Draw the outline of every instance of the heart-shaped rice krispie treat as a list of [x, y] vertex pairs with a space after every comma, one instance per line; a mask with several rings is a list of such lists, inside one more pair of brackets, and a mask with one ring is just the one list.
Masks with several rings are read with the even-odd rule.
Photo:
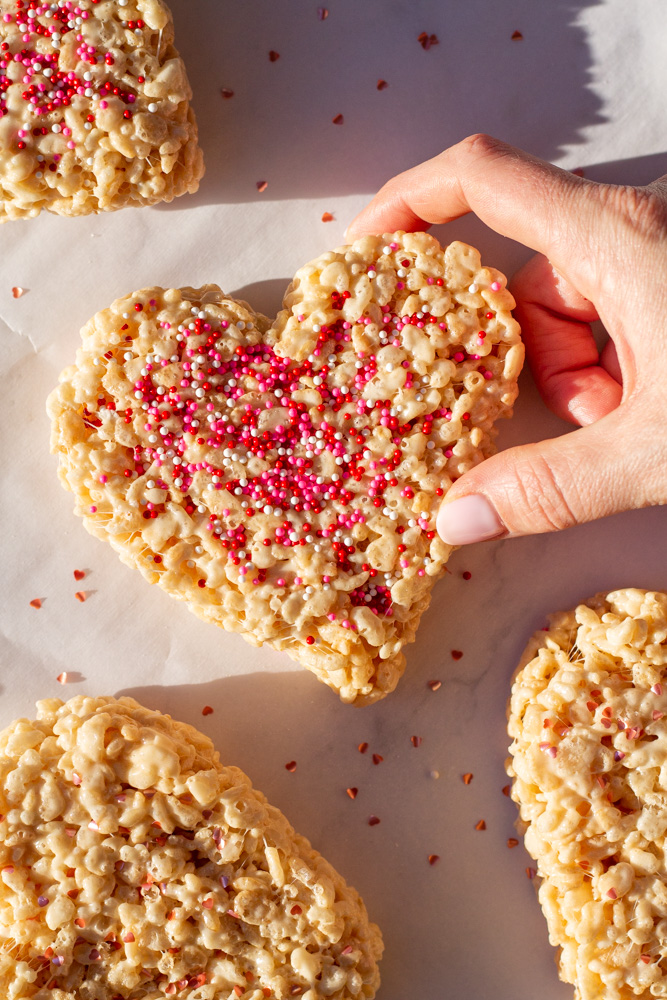
[[157, 1000], [172, 996], [187, 1000], [287, 1000], [297, 996], [304, 1000], [365, 1000], [374, 997], [379, 981], [377, 964], [383, 948], [379, 929], [369, 921], [362, 899], [263, 796], [237, 767], [223, 766], [210, 740], [195, 729], [127, 699], [76, 697], [67, 703], [52, 698], [38, 703], [36, 721], [21, 719], [0, 734], [0, 994], [4, 1000]]
[[163, 0], [0, 0], [0, 221], [37, 215], [43, 209], [62, 215], [73, 216], [166, 201], [184, 193], [196, 191], [204, 169], [185, 68], [173, 44], [174, 31], [171, 15]]
[[526, 847], [538, 864], [539, 898], [548, 923], [551, 943], [560, 947], [560, 978], [575, 985], [575, 1000], [621, 1000], [667, 996], [667, 867], [665, 862], [667, 814], [667, 594], [630, 589], [599, 595], [571, 612], [551, 616], [549, 627], [537, 634], [529, 645], [514, 683], [509, 711], [509, 733], [513, 740], [508, 772], [514, 779], [512, 795], [519, 806]]
[[61, 482], [76, 495], [76, 510], [92, 533], [109, 541], [124, 560], [207, 620], [239, 632], [253, 644], [266, 642], [291, 654], [349, 701], [368, 702], [393, 690], [404, 667], [403, 645], [411, 641], [450, 552], [435, 532], [435, 515], [443, 495], [454, 480], [491, 452], [494, 419], [510, 413], [524, 351], [503, 275], [480, 264], [479, 252], [459, 242], [443, 250], [429, 234], [399, 234], [368, 238], [320, 257], [297, 272], [274, 324], [216, 288], [138, 291], [95, 316], [82, 331], [83, 345], [48, 402]]

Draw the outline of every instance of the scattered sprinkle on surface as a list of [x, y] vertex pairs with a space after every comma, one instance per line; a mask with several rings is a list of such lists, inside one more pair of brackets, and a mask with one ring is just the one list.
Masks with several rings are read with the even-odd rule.
[[378, 91], [384, 90], [388, 87], [388, 83], [386, 80], [382, 79], [378, 79], [377, 84], [376, 86]]
[[75, 594], [76, 599], [80, 602], [82, 603], [86, 601], [87, 595], [85, 591], [77, 591]]
[[432, 680], [428, 682], [428, 686], [431, 691], [435, 692], [439, 690], [443, 683], [439, 680]]
[[368, 749], [368, 744], [367, 742], [363, 742], [358, 745], [358, 751], [363, 754], [364, 752], [365, 754]]
[[285, 764], [285, 769], [291, 773], [292, 773], [296, 770], [297, 766], [297, 762], [293, 760]]
[[38, 598], [34, 598], [36, 599], [33, 599], [29, 602], [31, 607], [36, 609], [40, 609], [42, 606], [42, 599]]
[[57, 677], [57, 682], [64, 685], [68, 682], [68, 676], [67, 672], [61, 672]]
[[518, 839], [511, 837], [507, 839], [507, 848], [512, 849], [519, 845], [518, 844]]
[[318, 18], [321, 20], [326, 20], [328, 16], [329, 12], [328, 8], [324, 7], [320, 7], [318, 10]]
[[424, 50], [428, 50], [433, 46], [439, 44], [439, 40], [436, 34], [430, 34], [424, 31], [418, 35], [417, 39]]
[[373, 826], [377, 825], [381, 822], [379, 817], [375, 816], [376, 815], [371, 815], [368, 820], [368, 824], [369, 826]]
[[272, 62], [276, 62], [280, 57], [280, 53], [274, 50], [270, 50], [269, 53], [269, 60]]
[[478, 821], [478, 822], [475, 826], [475, 830], [479, 831], [483, 831], [486, 830], [486, 825], [485, 821], [482, 819]]
[[434, 865], [440, 860], [440, 856], [436, 854], [430, 854], [428, 857], [428, 861], [429, 865], [433, 866]]
[[331, 212], [325, 211], [321, 217], [321, 221], [325, 223], [333, 221], [335, 217]]
[[463, 773], [462, 780], [465, 785], [469, 785], [472, 782], [473, 778], [473, 774], [472, 772], [468, 772], [464, 774]]
[[523, 35], [520, 31], [516, 30], [512, 33], [511, 39], [514, 40], [523, 40]]
[[467, 581], [471, 579], [472, 575], [473, 574], [469, 571], [464, 571], [462, 574], [462, 578]]
[[374, 765], [378, 765], [379, 763], [383, 762], [384, 758], [380, 755], [375, 753], [372, 756], [372, 760]]
[[207, 716], [213, 714], [214, 710], [212, 706], [207, 705], [205, 706], [204, 706], [202, 710], [202, 714], [203, 716]]
[[413, 747], [417, 748], [421, 746], [423, 740], [421, 736], [413, 735], [411, 738], [411, 742], [413, 746]]
[[13, 286], [12, 289], [12, 294], [14, 298], [18, 298], [22, 297], [25, 293], [25, 289], [19, 286]]
[[344, 122], [344, 118], [343, 114], [338, 113], [332, 120], [333, 124], [338, 125], [342, 125]]
[[227, 100], [232, 98], [235, 94], [234, 90], [227, 88], [221, 88], [221, 96]]
[[348, 787], [346, 790], [348, 797], [353, 800], [357, 797], [358, 793], [358, 788], [354, 787]]
[[83, 570], [74, 569], [73, 573], [73, 577], [74, 575], [75, 580], [79, 581], [83, 579], [87, 573]]
[[463, 652], [459, 650], [454, 649], [452, 650], [451, 651], [451, 655], [454, 660], [458, 660], [462, 658], [463, 654]]

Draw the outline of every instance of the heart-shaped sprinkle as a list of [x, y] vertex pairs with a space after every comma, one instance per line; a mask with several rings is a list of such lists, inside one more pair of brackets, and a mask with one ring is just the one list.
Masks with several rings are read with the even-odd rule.
[[[238, 996], [283, 998], [292, 995], [349, 1000], [372, 1000], [379, 985], [378, 963], [383, 949], [381, 933], [369, 919], [361, 898], [262, 795], [238, 768], [222, 765], [211, 741], [191, 727], [138, 705], [133, 699], [77, 697], [66, 703], [52, 697], [39, 703], [36, 720], [21, 719], [0, 734], [0, 800], [8, 811], [0, 817], [0, 933], [13, 946], [2, 948], [3, 998], [94, 996], [101, 1000], [150, 997], [229, 998], [240, 982]], [[67, 781], [73, 756], [81, 770], [80, 788]], [[104, 859], [104, 873], [91, 878], [91, 858]], [[93, 994], [77, 984], [95, 982]]]
[[[630, 589], [601, 594], [570, 612], [552, 616], [549, 627], [533, 636], [513, 686], [509, 719], [512, 796], [518, 803], [527, 848], [538, 864], [539, 896], [553, 943], [560, 947], [560, 976], [574, 985], [581, 1000], [619, 997], [667, 995], [667, 972], [662, 965], [667, 874], [664, 857], [667, 844], [667, 783], [664, 766], [667, 754], [667, 594]], [[529, 879], [537, 875], [533, 868], [525, 870]]]
[[204, 170], [194, 117], [189, 104], [191, 93], [183, 63], [173, 45], [174, 30], [171, 15], [163, 0], [58, 0], [50, 3], [33, 0], [3, 0], [0, 19], [0, 220], [34, 216], [44, 209], [63, 215], [78, 215], [114, 209], [128, 205], [153, 204], [196, 189]]
[[490, 453], [494, 418], [511, 412], [523, 351], [502, 274], [481, 266], [478, 251], [458, 242], [444, 250], [427, 233], [367, 238], [316, 259], [297, 273], [274, 324], [217, 289], [143, 290], [118, 301], [87, 324], [75, 366], [65, 371], [48, 405], [53, 421], [52, 447], [59, 454], [61, 481], [76, 494], [76, 508], [91, 532], [110, 541], [125, 560], [208, 620], [290, 653], [341, 694], [345, 701], [371, 701], [394, 688], [405, 662], [401, 649], [411, 639], [451, 549], [435, 533], [435, 513], [451, 482]]

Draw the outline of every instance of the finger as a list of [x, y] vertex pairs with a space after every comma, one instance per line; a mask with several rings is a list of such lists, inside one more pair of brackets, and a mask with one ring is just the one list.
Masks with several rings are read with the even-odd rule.
[[515, 315], [520, 323], [528, 360], [539, 391], [550, 409], [563, 419], [583, 426], [602, 418], [619, 406], [623, 392], [622, 385], [601, 363], [600, 355], [589, 324], [599, 318], [595, 307], [564, 278], [543, 255], [536, 255], [513, 278], [511, 289], [516, 301]]
[[[459, 545], [509, 534], [515, 536], [554, 531], [628, 509], [659, 502], [664, 493], [664, 464], [667, 458], [667, 444], [660, 435], [640, 436], [619, 410], [598, 423], [551, 440], [510, 449], [493, 456], [462, 476], [449, 491], [437, 515], [437, 531], [448, 544]], [[636, 446], [642, 440], [651, 444]]]
[[573, 245], [588, 246], [597, 227], [600, 208], [595, 192], [601, 187], [486, 135], [475, 135], [464, 140], [435, 157], [390, 180], [351, 224], [346, 234], [350, 240], [371, 233], [424, 229], [430, 224], [448, 222], [472, 211], [491, 228], [549, 256], [562, 271], [573, 263]]

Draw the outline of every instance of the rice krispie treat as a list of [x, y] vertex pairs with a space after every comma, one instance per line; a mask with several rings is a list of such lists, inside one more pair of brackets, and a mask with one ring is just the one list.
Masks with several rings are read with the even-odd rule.
[[20, 719], [0, 734], [0, 994], [4, 1000], [156, 1000], [173, 996], [187, 1000], [288, 1000], [294, 996], [306, 1000], [362, 1000], [374, 997], [379, 981], [377, 964], [383, 949], [379, 928], [370, 923], [361, 898], [262, 795], [238, 768], [223, 766], [210, 740], [191, 727], [125, 699], [77, 697], [66, 703], [54, 698], [37, 703], [37, 720]]
[[665, 859], [667, 816], [667, 594], [630, 589], [598, 595], [572, 612], [553, 615], [548, 628], [536, 634], [528, 648], [513, 686], [509, 715], [509, 733], [513, 740], [508, 772], [514, 779], [512, 796], [519, 805], [526, 847], [538, 864], [539, 898], [548, 923], [551, 943], [560, 947], [560, 978], [575, 985], [575, 1000], [621, 1000], [667, 996], [667, 869]]
[[62, 215], [73, 216], [171, 200], [177, 195], [196, 191], [204, 169], [185, 68], [173, 44], [174, 33], [171, 15], [163, 0], [0, 0], [0, 221], [37, 215], [43, 209]]
[[443, 250], [429, 234], [399, 234], [366, 238], [320, 257], [297, 272], [274, 324], [212, 285], [199, 289], [147, 289], [122, 298], [88, 322], [74, 366], [65, 370], [48, 403], [61, 482], [75, 494], [76, 509], [90, 532], [109, 541], [122, 558], [206, 620], [287, 652], [351, 702], [369, 702], [393, 690], [404, 667], [403, 645], [411, 641], [451, 550], [435, 533], [435, 514], [451, 482], [491, 452], [494, 419], [511, 412], [523, 350], [503, 274], [481, 266], [478, 251], [458, 242]]

